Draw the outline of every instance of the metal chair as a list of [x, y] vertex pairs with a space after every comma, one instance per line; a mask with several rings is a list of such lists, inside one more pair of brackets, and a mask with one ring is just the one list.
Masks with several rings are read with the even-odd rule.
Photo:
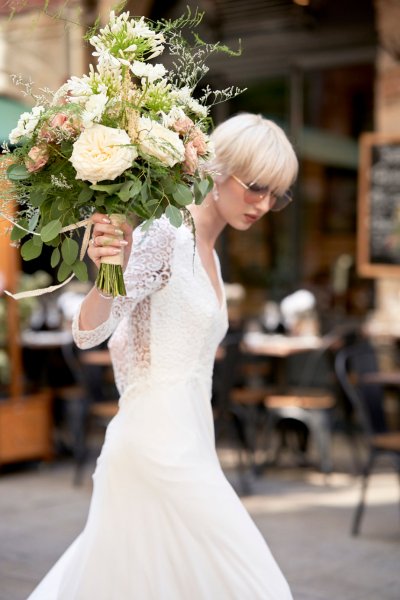
[[352, 406], [356, 415], [368, 449], [368, 456], [362, 471], [362, 483], [360, 499], [354, 515], [351, 530], [352, 535], [358, 535], [365, 507], [365, 500], [369, 477], [378, 457], [387, 456], [391, 459], [395, 469], [400, 477], [400, 432], [393, 432], [389, 431], [386, 420], [384, 408], [384, 390], [382, 385], [366, 383], [365, 378], [368, 373], [375, 373], [379, 371], [377, 359], [374, 349], [368, 341], [364, 341], [353, 346], [345, 348], [338, 353], [335, 362], [336, 374], [342, 388]]
[[[329, 334], [324, 337], [324, 342], [321, 349], [307, 354], [306, 360], [301, 372], [297, 385], [288, 387], [286, 391], [276, 391], [266, 395], [263, 402], [268, 414], [267, 426], [267, 439], [272, 439], [272, 431], [279, 427], [281, 431], [280, 442], [276, 450], [272, 463], [276, 463], [283, 448], [287, 443], [287, 430], [291, 424], [297, 428], [299, 455], [304, 464], [309, 432], [313, 436], [319, 451], [321, 471], [326, 474], [332, 472], [332, 464], [330, 448], [332, 412], [336, 405], [336, 397], [334, 387], [334, 382], [326, 382], [323, 387], [315, 385], [323, 362], [338, 342], [338, 336], [334, 334]], [[271, 464], [269, 460], [260, 466], [260, 470]]]

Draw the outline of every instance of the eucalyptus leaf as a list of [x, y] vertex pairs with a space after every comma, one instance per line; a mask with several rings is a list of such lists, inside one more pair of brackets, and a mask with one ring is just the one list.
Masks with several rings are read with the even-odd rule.
[[131, 196], [130, 191], [131, 186], [134, 182], [129, 181], [125, 183], [116, 195], [119, 197], [122, 202], [128, 202]]
[[72, 271], [72, 266], [64, 262], [61, 262], [60, 266], [57, 273], [57, 277], [60, 282], [64, 281], [71, 273]]
[[22, 229], [18, 226], [18, 224], [25, 228], [26, 230], [29, 226], [29, 224], [27, 219], [20, 219], [17, 223], [12, 229], [10, 237], [11, 241], [17, 241], [21, 239], [26, 235], [27, 235], [27, 232]]
[[148, 231], [148, 230], [154, 222], [154, 217], [151, 217], [151, 218], [144, 222], [141, 226], [141, 231], [145, 232]]
[[55, 268], [60, 261], [61, 255], [60, 251], [58, 247], [55, 247], [51, 255], [50, 263], [52, 268]]
[[62, 257], [65, 263], [69, 265], [73, 265], [77, 258], [79, 253], [79, 246], [77, 242], [73, 239], [67, 236], [63, 241], [61, 247], [61, 251]]
[[172, 205], [169, 205], [166, 210], [165, 213], [167, 217], [173, 226], [178, 227], [180, 227], [182, 223], [182, 215], [180, 210], [176, 207]]
[[191, 191], [186, 185], [182, 184], [177, 184], [172, 194], [174, 199], [179, 205], [184, 206], [191, 204], [193, 201], [193, 196]]
[[7, 176], [9, 180], [15, 181], [19, 181], [27, 179], [31, 176], [31, 173], [26, 169], [25, 165], [21, 164], [13, 164], [8, 167], [7, 172]]
[[40, 207], [41, 205], [46, 199], [48, 192], [48, 188], [44, 186], [43, 186], [33, 189], [30, 193], [30, 203], [35, 207]]
[[87, 266], [83, 261], [79, 260], [77, 260], [72, 266], [73, 271], [77, 278], [81, 281], [87, 281], [88, 279], [88, 273]]
[[37, 247], [42, 247], [43, 243], [42, 239], [41, 239], [40, 235], [33, 235], [32, 240], [33, 245]]
[[21, 247], [21, 255], [23, 259], [27, 261], [32, 260], [40, 256], [42, 249], [42, 245], [35, 245], [33, 239], [28, 239]]
[[29, 230], [33, 232], [38, 222], [40, 214], [39, 211], [35, 211], [29, 220]]
[[40, 233], [41, 238], [43, 242], [48, 242], [52, 240], [59, 234], [62, 227], [62, 222], [58, 219], [50, 221], [47, 225], [45, 225], [42, 229]]
[[83, 187], [78, 196], [77, 201], [79, 204], [84, 203], [90, 201], [94, 194], [94, 190], [89, 187], [90, 186], [86, 186], [84, 187]]
[[92, 190], [96, 191], [105, 192], [111, 195], [119, 191], [125, 184], [125, 182], [121, 183], [111, 184], [94, 184], [90, 186]]

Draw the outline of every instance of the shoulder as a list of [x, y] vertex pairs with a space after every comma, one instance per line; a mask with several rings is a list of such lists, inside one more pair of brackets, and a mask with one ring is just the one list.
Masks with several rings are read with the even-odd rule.
[[155, 220], [148, 229], [143, 229], [141, 224], [134, 230], [133, 237], [133, 247], [140, 251], [149, 250], [153, 248], [159, 250], [163, 249], [172, 252], [176, 246], [189, 239], [193, 239], [191, 232], [187, 225], [183, 225], [178, 228], [172, 225], [166, 216], [165, 215]]

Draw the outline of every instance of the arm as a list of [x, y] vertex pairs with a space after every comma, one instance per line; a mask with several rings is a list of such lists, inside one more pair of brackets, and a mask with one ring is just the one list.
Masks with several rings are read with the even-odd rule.
[[[156, 222], [147, 233], [142, 233], [141, 228], [136, 228], [132, 238], [132, 230], [128, 227], [124, 232], [127, 250], [125, 254], [124, 277], [128, 296], [106, 299], [95, 287], [90, 291], [82, 303], [80, 311], [75, 317], [73, 324], [73, 333], [75, 341], [80, 348], [87, 348], [95, 346], [107, 339], [113, 332], [121, 319], [130, 314], [138, 303], [147, 296], [162, 288], [168, 282], [170, 275], [170, 266], [175, 236], [174, 230], [165, 220], [161, 219]], [[106, 256], [105, 252], [111, 252], [112, 248], [109, 241], [95, 238], [97, 246], [92, 247], [89, 255], [93, 260], [100, 256]], [[94, 233], [110, 238], [111, 232], [100, 233], [106, 227], [102, 223], [99, 227], [95, 228]], [[99, 242], [105, 242], [107, 246], [100, 246]]]

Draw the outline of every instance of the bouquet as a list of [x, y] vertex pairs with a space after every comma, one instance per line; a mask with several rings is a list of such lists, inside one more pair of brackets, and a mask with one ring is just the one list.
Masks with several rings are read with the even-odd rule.
[[[142, 227], [147, 228], [164, 214], [178, 228], [186, 215], [191, 218], [187, 206], [193, 202], [200, 204], [213, 186], [212, 175], [203, 169], [213, 153], [207, 131], [211, 122], [209, 112], [212, 105], [230, 98], [242, 91], [234, 87], [213, 91], [208, 86], [194, 98], [195, 88], [208, 69], [204, 60], [215, 51], [234, 53], [225, 46], [205, 43], [195, 33], [191, 44], [183, 34], [183, 30], [198, 27], [203, 15], [197, 11], [192, 15], [189, 9], [180, 19], [153, 22], [143, 17], [131, 18], [129, 12], [111, 13], [108, 24], [100, 30], [97, 26], [85, 37], [94, 48], [95, 65], [82, 77], [73, 76], [54, 93], [33, 94], [31, 86], [16, 78], [37, 101], [30, 112], [23, 113], [8, 139], [15, 149], [3, 148], [4, 174], [12, 185], [8, 195], [3, 195], [0, 209], [4, 209], [8, 199], [17, 200], [17, 210], [12, 219], [11, 241], [20, 245], [22, 259], [29, 260], [39, 257], [46, 245], [52, 248], [50, 261], [62, 286], [74, 276], [84, 281], [88, 278], [84, 257], [90, 235], [90, 216], [95, 211], [105, 212], [114, 224], [135, 215], [144, 222]], [[122, 272], [123, 250], [113, 265], [109, 259], [101, 264], [96, 282], [98, 288], [113, 296], [126, 294]], [[171, 69], [153, 61], [162, 54], [166, 47], [170, 52]], [[78, 237], [81, 226], [87, 227], [80, 246]]]

